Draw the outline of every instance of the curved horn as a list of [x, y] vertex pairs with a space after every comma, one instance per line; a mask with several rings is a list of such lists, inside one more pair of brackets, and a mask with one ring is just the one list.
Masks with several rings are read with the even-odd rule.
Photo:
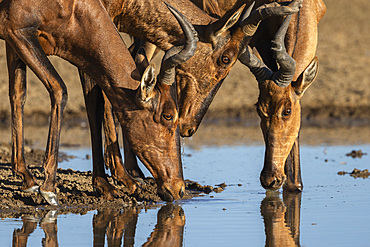
[[186, 18], [186, 17], [173, 7], [165, 2], [165, 3], [169, 9], [178, 21], [184, 33], [186, 40], [186, 44], [183, 46], [175, 46], [168, 50], [164, 56], [162, 62], [160, 71], [158, 77], [158, 81], [168, 85], [172, 85], [175, 80], [175, 72], [174, 68], [178, 65], [186, 61], [194, 55], [196, 48], [196, 44], [198, 40], [197, 33], [192, 25]]
[[258, 82], [260, 83], [270, 79], [273, 75], [273, 74], [272, 70], [267, 67], [262, 60], [261, 60], [256, 56], [253, 53], [253, 52], [249, 46], [247, 44], [247, 47], [245, 51], [239, 56], [239, 61], [243, 64], [247, 66], [255, 77]]
[[252, 2], [252, 3], [247, 9], [243, 15], [240, 22], [241, 23], [241, 27], [243, 22], [243, 21], [249, 17], [255, 4], [255, 1]]
[[[286, 76], [290, 73], [288, 71], [291, 67], [291, 60], [287, 57], [287, 62], [283, 62], [282, 58], [277, 60], [281, 67], [279, 71], [275, 74], [258, 58], [252, 53], [248, 45], [252, 37], [255, 33], [260, 22], [265, 19], [274, 16], [281, 16], [298, 12], [302, 4], [303, 0], [293, 0], [289, 5], [285, 6], [281, 3], [273, 2], [274, 3], [265, 4], [259, 7], [250, 14], [248, 15], [253, 7], [254, 3], [250, 6], [243, 17], [240, 26], [245, 36], [245, 50], [240, 54], [239, 59], [241, 62], [249, 68], [256, 78], [259, 83], [274, 77], [275, 79], [275, 83], [280, 86], [286, 86], [286, 82], [289, 78]], [[284, 22], [281, 28], [275, 36], [275, 40], [278, 37], [283, 39], [282, 43], [285, 53], [284, 40], [286, 31], [290, 18], [288, 21]], [[279, 56], [282, 54], [280, 51]], [[287, 23], [286, 26], [284, 24]]]
[[296, 66], [295, 65], [295, 61], [292, 57], [287, 54], [284, 42], [285, 37], [289, 24], [292, 15], [288, 15], [285, 19], [279, 29], [275, 35], [274, 39], [272, 42], [272, 48], [274, 56], [280, 66], [279, 70], [272, 76], [272, 80], [280, 87], [286, 87], [292, 82], [295, 71]]
[[293, 0], [290, 4], [286, 6], [282, 3], [272, 2], [274, 3], [265, 4], [259, 7], [250, 14], [246, 19], [242, 21], [240, 25], [247, 39], [247, 43], [249, 41], [256, 31], [260, 22], [265, 19], [275, 16], [281, 16], [293, 14], [299, 11], [299, 10], [302, 5], [303, 0]]

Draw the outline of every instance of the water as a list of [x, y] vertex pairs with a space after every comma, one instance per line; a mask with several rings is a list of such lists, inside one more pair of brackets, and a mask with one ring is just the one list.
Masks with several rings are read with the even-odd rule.
[[[173, 204], [161, 204], [152, 208], [142, 209], [90, 211], [83, 215], [71, 214], [59, 214], [55, 222], [44, 219], [0, 219], [0, 246], [12, 246], [13, 232], [23, 227], [34, 228], [27, 240], [27, 246], [52, 245], [56, 243], [63, 246], [228, 246], [370, 246], [370, 179], [354, 178], [347, 174], [343, 176], [336, 174], [340, 171], [350, 172], [355, 168], [362, 170], [369, 169], [370, 154], [358, 158], [347, 157], [346, 153], [360, 149], [364, 152], [370, 153], [370, 144], [353, 146], [301, 146], [302, 175], [304, 186], [304, 192], [297, 195], [278, 193], [266, 194], [259, 182], [259, 174], [262, 167], [264, 146], [203, 146], [194, 150], [185, 146], [183, 158], [185, 178], [213, 186], [224, 182], [228, 185], [222, 193], [213, 193], [188, 200], [179, 201]], [[87, 170], [91, 169], [91, 161], [85, 158], [91, 151], [86, 149], [63, 150], [78, 157], [60, 164], [60, 167]]]

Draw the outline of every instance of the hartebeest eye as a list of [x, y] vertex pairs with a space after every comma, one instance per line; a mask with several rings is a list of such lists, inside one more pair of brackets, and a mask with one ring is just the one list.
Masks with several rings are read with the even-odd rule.
[[162, 116], [165, 120], [170, 121], [174, 118], [173, 117], [171, 114], [163, 114]]
[[230, 63], [231, 61], [231, 59], [227, 56], [223, 55], [221, 58], [222, 63], [226, 64], [226, 65]]
[[292, 109], [288, 108], [284, 110], [282, 114], [284, 117], [289, 116], [291, 114], [291, 110]]

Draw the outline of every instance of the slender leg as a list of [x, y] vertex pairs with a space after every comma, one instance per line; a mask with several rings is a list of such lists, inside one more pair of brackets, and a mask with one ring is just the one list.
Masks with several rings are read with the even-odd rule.
[[40, 223], [40, 226], [43, 230], [45, 234], [45, 238], [42, 239], [42, 246], [52, 247], [54, 246], [56, 247], [60, 245], [58, 245], [57, 232], [57, 227], [56, 222], [52, 222], [54, 223]]
[[14, 172], [22, 178], [23, 183], [22, 190], [26, 192], [38, 192], [39, 187], [35, 181], [35, 179], [26, 166], [24, 154], [24, 136], [23, 113], [26, 96], [26, 64], [21, 60], [8, 43], [6, 43], [6, 50], [8, 70], [9, 80], [9, 96], [11, 108], [12, 126], [12, 168]]
[[13, 48], [24, 62], [25, 62], [43, 83], [49, 93], [51, 101], [51, 114], [49, 132], [45, 156], [43, 164], [44, 168], [45, 179], [43, 184], [40, 188], [40, 192], [49, 204], [56, 205], [58, 204], [55, 191], [56, 187], [56, 175], [61, 124], [63, 111], [67, 100], [67, 93], [66, 86], [53, 66], [48, 59], [37, 39], [34, 32], [31, 30], [19, 30], [10, 37]]
[[294, 143], [294, 144], [285, 164], [285, 173], [287, 177], [287, 179], [283, 187], [284, 192], [285, 191], [294, 192], [301, 192], [303, 189], [303, 185], [301, 175], [300, 162], [299, 141], [299, 136], [298, 136]]
[[[101, 133], [104, 113], [104, 100], [103, 93], [100, 87], [95, 83], [85, 74], [79, 70], [80, 78], [82, 83], [84, 94], [86, 107], [90, 128], [92, 146], [93, 162], [93, 185], [95, 189], [96, 189], [108, 199], [111, 199], [118, 196], [118, 194], [114, 187], [108, 182], [106, 174], [104, 168], [104, 164], [102, 132]], [[137, 188], [135, 187], [133, 191]], [[114, 126], [113, 129], [114, 132]]]
[[136, 179], [144, 179], [145, 177], [143, 173], [139, 167], [137, 163], [136, 155], [135, 154], [132, 150], [128, 142], [124, 136], [123, 135], [124, 149], [124, 163], [125, 167], [130, 174], [130, 175]]
[[[106, 166], [110, 169], [112, 176], [117, 182], [122, 183], [128, 188], [131, 193], [135, 191], [137, 187], [137, 183], [135, 181], [127, 171], [124, 166], [122, 160], [121, 153], [119, 149], [118, 137], [113, 113], [112, 111], [112, 107], [107, 97], [103, 92], [104, 100], [104, 119], [103, 124], [104, 128], [105, 142], [104, 157]], [[132, 151], [133, 158], [136, 163], [136, 157]], [[125, 164], [126, 162], [126, 153], [125, 155]]]

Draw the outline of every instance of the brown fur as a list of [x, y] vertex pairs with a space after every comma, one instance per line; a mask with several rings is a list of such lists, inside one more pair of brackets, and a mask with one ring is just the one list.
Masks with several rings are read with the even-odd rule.
[[[30, 67], [43, 83], [50, 93], [52, 108], [48, 143], [44, 159], [45, 177], [44, 183], [40, 188], [41, 194], [48, 200], [48, 193], [55, 193], [56, 182], [55, 177], [57, 163], [59, 140], [63, 109], [67, 100], [67, 92], [64, 83], [45, 55], [57, 55], [77, 66], [99, 85], [112, 104], [115, 114], [119, 120], [129, 143], [135, 153], [151, 171], [158, 182], [158, 191], [168, 200], [179, 199], [184, 190], [184, 184], [181, 165], [176, 102], [170, 94], [170, 86], [159, 83], [153, 88], [151, 104], [144, 108], [137, 100], [139, 95], [138, 86], [140, 77], [135, 64], [122, 40], [100, 2], [95, 0], [83, 1], [75, 0], [37, 2], [5, 0], [0, 3], [0, 16], [1, 20], [0, 37], [7, 42], [7, 50], [10, 84], [10, 97], [12, 105], [13, 155], [13, 169], [24, 181], [23, 189], [30, 189], [37, 185], [26, 167], [23, 154], [23, 108], [25, 97], [25, 73], [26, 65]], [[97, 160], [94, 164], [93, 182], [95, 187], [109, 198], [115, 195], [114, 188], [107, 182], [104, 169]], [[154, 115], [161, 116], [166, 111], [176, 116], [165, 122], [161, 117], [154, 121]], [[91, 88], [85, 92], [93, 94], [95, 89]], [[154, 167], [160, 164], [164, 167]], [[147, 82], [143, 79], [142, 84]]]
[[[218, 1], [221, 13], [229, 12], [218, 22], [201, 12], [186, 1], [169, 1], [175, 6], [181, 6], [182, 11], [197, 27], [200, 38], [196, 55], [177, 68], [177, 92], [178, 96], [180, 133], [183, 136], [191, 136], [195, 132], [219, 88], [238, 57], [242, 48], [241, 42], [244, 37], [239, 31], [226, 32], [219, 36], [215, 37], [216, 31], [222, 28], [228, 18], [243, 4], [249, 5], [252, 1], [233, 1], [225, 3]], [[172, 24], [162, 10], [150, 1], [143, 2], [135, 1], [135, 11], [129, 12], [127, 6], [134, 7], [130, 1], [120, 2], [121, 7], [116, 9], [110, 6], [114, 1], [107, 1], [106, 6], [121, 31], [127, 32], [139, 38], [144, 38], [165, 50], [173, 44], [179, 42], [175, 35], [182, 36]], [[261, 55], [267, 64], [276, 69], [276, 64], [269, 51], [270, 47], [270, 42], [281, 22], [281, 18], [276, 17], [262, 21], [261, 25], [251, 42], [251, 46], [255, 46], [261, 51]], [[298, 65], [302, 66], [302, 60], [306, 61], [312, 50], [312, 46], [304, 46], [308, 42], [304, 38], [309, 35], [310, 29], [317, 29], [317, 24], [309, 21], [313, 18], [305, 17], [301, 25], [308, 28], [296, 29], [297, 21], [292, 21], [289, 30], [298, 30], [298, 32], [291, 32], [291, 38], [286, 40], [289, 50], [296, 46], [295, 38], [302, 36], [302, 47], [298, 45], [293, 56], [299, 58]], [[135, 175], [142, 175], [136, 164], [135, 159], [129, 149], [125, 145], [125, 166]], [[117, 146], [114, 150], [106, 150], [106, 160], [110, 167], [121, 167], [113, 161], [119, 154]], [[201, 8], [209, 3], [216, 8], [216, 4], [199, 1], [193, 1]], [[128, 26], [124, 26], [120, 20], [130, 20], [135, 24]], [[306, 10], [304, 16], [310, 13], [311, 5], [305, 5], [301, 8]], [[152, 23], [158, 19], [162, 20], [154, 26], [149, 27], [146, 22]], [[255, 8], [265, 3], [274, 1], [257, 1]], [[106, 139], [116, 140], [116, 135], [106, 135]], [[294, 181], [293, 191], [301, 181]], [[222, 63], [225, 57], [230, 61], [227, 65]], [[294, 155], [299, 157], [299, 147]], [[148, 10], [156, 9], [149, 14]], [[142, 23], [137, 23], [140, 18]], [[311, 42], [316, 43], [316, 38]], [[204, 26], [209, 23], [213, 25]], [[266, 54], [266, 43], [268, 48]], [[122, 14], [118, 13], [123, 9]], [[216, 12], [208, 14], [217, 14]]]
[[[262, 183], [266, 188], [275, 176], [282, 183], [275, 184], [274, 188], [279, 188], [285, 180], [284, 188], [291, 191], [300, 191], [303, 187], [301, 180], [299, 154], [299, 130], [301, 121], [300, 116], [300, 105], [299, 100], [302, 96], [295, 95], [295, 90], [290, 86], [284, 89], [279, 88], [273, 83], [260, 85], [260, 96], [257, 104], [257, 108], [261, 117], [261, 127], [263, 131], [266, 145], [265, 165], [261, 175], [261, 179], [266, 181]], [[287, 34], [285, 40], [285, 44], [288, 53], [292, 56], [296, 63], [296, 69], [293, 78], [293, 82], [298, 80], [303, 76], [303, 72], [315, 57], [318, 35], [318, 24], [320, 20], [326, 12], [326, 7], [322, 0], [304, 0], [299, 13], [295, 14], [290, 22]], [[260, 25], [250, 44], [251, 46], [256, 47], [261, 57], [268, 67], [276, 71], [278, 67], [270, 49], [270, 43], [281, 23], [281, 18], [270, 18], [263, 21]], [[222, 15], [229, 13], [243, 4], [249, 5], [252, 1], [244, 0], [218, 0], [217, 2], [220, 9], [218, 12]], [[282, 123], [276, 120], [272, 120], [268, 124], [266, 119], [274, 119], [282, 109], [281, 101], [291, 104], [294, 110], [289, 122], [285, 121]], [[268, 2], [275, 2], [272, 0], [256, 0], [256, 7]], [[279, 159], [278, 163], [279, 168], [270, 165], [273, 158]], [[271, 125], [276, 129], [285, 128], [274, 134], [269, 129]], [[275, 151], [279, 147], [286, 151]], [[277, 2], [284, 2], [281, 0], [275, 1]], [[266, 138], [269, 136], [273, 136], [273, 138]], [[285, 181], [286, 175], [289, 178]], [[200, 6], [196, 1], [193, 2]], [[269, 147], [276, 147], [273, 149]]]
[[[288, 190], [302, 190], [303, 186], [301, 180], [299, 158], [299, 143], [298, 138], [301, 121], [301, 113], [300, 99], [303, 94], [297, 95], [294, 88], [302, 78], [305, 70], [314, 59], [317, 45], [318, 27], [318, 22], [326, 11], [325, 6], [321, 0], [315, 1], [313, 0], [309, 1], [305, 0], [299, 13], [294, 15], [289, 26], [285, 41], [288, 54], [290, 54], [296, 62], [296, 70], [294, 75], [292, 84], [285, 88], [276, 89], [276, 85], [272, 83], [267, 86], [260, 85], [260, 95], [257, 105], [263, 108], [268, 108], [267, 114], [269, 118], [261, 117], [261, 128], [264, 134], [266, 149], [264, 167], [261, 173], [261, 183], [265, 188], [269, 188], [272, 181], [276, 178], [277, 183], [274, 184], [273, 188], [280, 188], [284, 183], [288, 175], [288, 179], [285, 184]], [[292, 112], [288, 120], [280, 121], [278, 117], [286, 104], [290, 105]], [[272, 62], [272, 55], [267, 59], [265, 54], [264, 61], [270, 68], [274, 68], [275, 62]], [[256, 32], [257, 40], [261, 33]], [[271, 122], [266, 124], [267, 118]], [[256, 48], [264, 49], [262, 46]], [[314, 80], [309, 80], [311, 84]], [[264, 36], [273, 36], [269, 35], [264, 34]], [[268, 23], [273, 20], [267, 20]]]
[[[235, 49], [234, 55], [228, 64], [220, 64], [220, 60], [223, 55], [223, 51], [231, 46], [227, 45], [231, 38], [230, 31], [227, 29], [217, 37], [213, 37], [215, 32], [223, 27], [228, 18], [218, 21], [203, 12], [194, 6], [191, 2], [183, 0], [179, 1], [170, 0], [169, 3], [182, 10], [188, 19], [195, 24], [195, 28], [198, 32], [199, 40], [195, 54], [190, 63], [186, 62], [177, 67], [187, 75], [178, 80], [177, 99], [179, 106], [179, 116], [180, 134], [184, 136], [189, 136], [194, 133], [204, 114], [220, 85], [220, 81], [226, 76], [237, 59], [239, 44]], [[183, 35], [181, 30], [172, 17], [158, 1], [105, 1], [106, 8], [115, 22], [119, 30], [148, 40], [166, 51], [174, 45], [183, 42]], [[112, 175], [120, 182], [124, 182], [124, 170], [121, 164], [121, 158], [118, 146], [117, 136], [114, 131], [107, 131], [105, 134], [109, 144], [105, 150], [106, 163], [114, 172]], [[133, 153], [127, 145], [125, 145], [125, 167], [135, 176], [143, 176], [142, 172], [139, 170]], [[108, 106], [105, 111], [105, 119], [104, 128], [114, 130], [114, 122]], [[100, 128], [95, 128], [92, 132], [96, 134], [92, 139], [100, 141]], [[180, 93], [181, 87], [191, 88], [186, 96]], [[237, 38], [240, 42], [244, 37], [239, 35]], [[88, 100], [89, 102], [96, 103], [96, 100]], [[101, 152], [96, 151], [95, 154], [100, 155]], [[87, 90], [85, 90], [85, 95], [89, 95]], [[238, 17], [241, 13], [241, 9], [237, 14]], [[217, 25], [208, 25], [210, 22]], [[238, 43], [233, 40], [233, 44]], [[103, 158], [99, 156], [99, 161]], [[197, 68], [205, 68], [200, 70]]]

